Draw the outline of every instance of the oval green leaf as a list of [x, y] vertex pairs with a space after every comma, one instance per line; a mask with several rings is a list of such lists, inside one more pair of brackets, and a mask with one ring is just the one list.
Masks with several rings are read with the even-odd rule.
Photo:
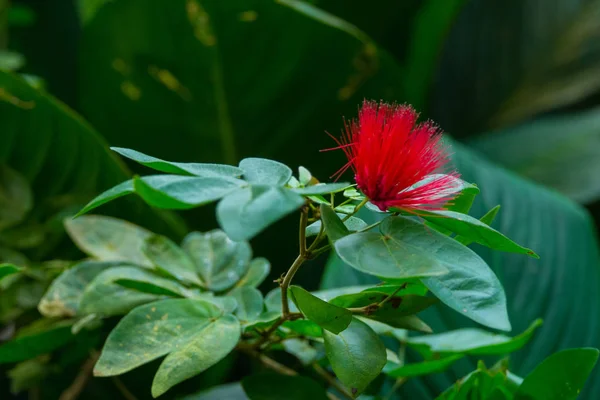
[[288, 182], [292, 175], [292, 170], [284, 164], [272, 160], [260, 158], [245, 158], [239, 163], [239, 167], [243, 170], [243, 175], [246, 181], [256, 185], [260, 185], [283, 186]]
[[354, 317], [348, 328], [338, 335], [325, 331], [323, 333], [326, 355], [337, 377], [348, 389], [356, 397], [378, 376], [385, 365], [387, 360], [386, 349], [377, 335], [370, 327]]
[[318, 298], [302, 288], [298, 286], [291, 286], [289, 289], [291, 294], [291, 298], [303, 314], [310, 320], [316, 323], [323, 328], [335, 334], [338, 334], [346, 329], [352, 320], [352, 313], [344, 308], [331, 304]]
[[384, 278], [398, 279], [442, 275], [448, 272], [450, 264], [458, 262], [469, 262], [475, 264], [485, 264], [476, 254], [450, 239], [436, 232], [429, 230], [423, 225], [409, 219], [400, 217], [391, 217], [383, 221], [379, 228], [380, 232], [363, 232], [349, 235], [335, 242], [335, 249], [340, 258], [357, 270]]
[[145, 267], [152, 268], [153, 264], [142, 251], [146, 239], [150, 237], [151, 232], [126, 221], [110, 217], [94, 215], [65, 220], [65, 227], [70, 237], [83, 252], [102, 261], [122, 261]]
[[239, 168], [233, 166], [221, 164], [199, 163], [183, 163], [166, 161], [155, 157], [149, 156], [138, 151], [125, 148], [111, 147], [112, 150], [123, 156], [155, 170], [167, 173], [190, 175], [206, 177], [240, 177], [244, 172]]
[[239, 189], [222, 199], [217, 205], [217, 218], [220, 225], [230, 238], [237, 241], [250, 239], [278, 220], [301, 207], [305, 201], [303, 197], [285, 188], [262, 185]]
[[200, 276], [205, 286], [209, 289], [215, 291], [220, 291], [228, 289], [241, 279], [248, 272], [248, 267], [252, 254], [251, 248], [247, 242], [233, 242], [223, 231], [217, 230], [204, 233], [194, 232], [189, 234], [183, 241], [182, 248], [193, 261], [197, 272]]

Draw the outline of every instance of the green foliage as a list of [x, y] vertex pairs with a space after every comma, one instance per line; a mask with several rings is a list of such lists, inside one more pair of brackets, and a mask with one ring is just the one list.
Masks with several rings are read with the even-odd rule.
[[586, 348], [562, 350], [550, 356], [540, 364], [528, 375], [524, 378], [515, 395], [515, 400], [536, 399], [546, 399], [550, 400], [557, 399], [576, 399], [579, 395], [584, 385], [587, 378], [597, 362], [599, 353], [597, 349]]
[[384, 345], [372, 329], [363, 322], [354, 318], [348, 327], [338, 335], [324, 330], [323, 335], [326, 354], [337, 377], [350, 389], [351, 393], [355, 396], [363, 392], [370, 382], [377, 377], [384, 366], [386, 361], [386, 351]]
[[316, 323], [323, 328], [335, 334], [338, 334], [346, 329], [352, 321], [352, 313], [345, 308], [339, 307], [322, 300], [298, 286], [291, 286], [290, 289], [292, 299], [302, 313], [310, 320]]
[[[591, 333], [596, 325], [598, 252], [587, 216], [557, 196], [527, 184], [455, 146], [455, 161], [467, 181], [455, 178], [454, 199], [443, 210], [401, 216], [382, 213], [357, 188], [346, 183], [321, 183], [317, 176], [337, 170], [315, 151], [331, 145], [327, 136], [313, 133], [340, 127], [339, 116], [352, 114], [361, 98], [407, 99], [459, 136], [507, 124], [582, 98], [598, 88], [595, 38], [599, 9], [594, 1], [572, 5], [534, 6], [544, 18], [527, 21], [532, 1], [485, 5], [482, 1], [375, 2], [367, 7], [346, 2], [147, 0], [80, 0], [81, 30], [77, 72], [79, 95], [72, 102], [113, 145], [137, 147], [162, 159], [118, 146], [112, 150], [133, 162], [138, 173], [149, 167], [164, 175], [131, 176], [85, 120], [32, 84], [32, 78], [0, 72], [0, 313], [2, 336], [38, 317], [35, 306], [45, 317], [0, 346], [1, 362], [20, 362], [10, 373], [13, 391], [44, 387], [47, 379], [73, 379], [62, 358], [74, 358], [84, 372], [99, 344], [85, 335], [100, 337], [114, 325], [96, 369], [102, 375], [119, 374], [166, 355], [151, 388], [155, 397], [199, 373], [191, 388], [233, 379], [222, 374], [234, 348], [287, 375], [291, 366], [322, 381], [343, 398], [390, 389], [380, 373], [400, 379], [385, 396], [393, 399], [400, 384], [403, 398], [432, 398], [471, 370], [439, 398], [489, 399], [576, 397], [598, 356], [593, 350], [577, 349], [548, 358], [521, 383], [502, 363], [489, 369], [467, 356], [515, 353], [512, 365], [523, 376], [552, 351], [569, 346], [598, 345]], [[516, 126], [481, 146], [492, 158], [582, 200], [594, 199], [592, 143], [583, 151], [574, 141], [590, 138], [592, 116], [558, 118], [558, 131], [539, 124]], [[276, 281], [281, 286], [264, 297], [257, 288], [270, 273], [269, 261], [253, 257], [248, 241], [295, 211], [300, 211], [299, 261]], [[184, 398], [327, 398], [325, 386], [303, 376], [252, 375], [242, 382]], [[289, 283], [316, 276], [317, 265], [301, 265], [333, 249], [351, 268], [330, 268], [325, 280], [345, 287], [313, 293]], [[273, 256], [276, 277], [289, 259], [286, 230], [282, 229], [254, 241], [259, 253]], [[188, 211], [184, 214], [193, 227], [203, 226], [179, 244], [185, 230], [176, 218], [157, 209], [187, 210], [215, 202], [219, 230], [205, 232], [212, 219], [204, 212]], [[0, 64], [12, 69], [36, 64], [36, 57], [0, 50]], [[69, 219], [78, 208], [103, 189], [79, 214], [95, 209], [139, 223], [142, 227], [109, 217], [91, 216]], [[457, 329], [472, 320], [493, 329], [510, 330], [508, 315], [521, 334], [513, 337], [473, 328]], [[64, 240], [63, 219], [69, 236], [92, 261], [39, 263], [50, 258], [76, 259], [81, 256]], [[108, 379], [79, 396], [114, 397]], [[520, 242], [541, 255], [540, 263], [519, 255], [490, 253], [495, 250], [538, 256]], [[312, 172], [301, 166], [295, 178], [290, 167], [310, 162], [320, 166]], [[566, 165], [576, 163], [589, 171], [575, 177]], [[524, 347], [539, 326], [538, 315], [547, 322], [530, 346]], [[62, 92], [63, 84], [48, 76], [48, 90]], [[542, 138], [532, 147], [513, 137]], [[6, 47], [5, 27], [0, 26], [0, 48]], [[517, 51], [506, 64], [507, 42]], [[556, 136], [572, 127], [582, 134]], [[139, 386], [148, 391], [141, 369]], [[504, 156], [515, 152], [517, 166]], [[430, 332], [434, 335], [415, 336], [409, 331]], [[6, 15], [15, 24], [13, 5]], [[504, 212], [494, 221], [500, 202]], [[591, 378], [589, 393], [598, 392]], [[499, 49], [490, 58], [485, 49]], [[235, 369], [247, 372], [253, 363]]]

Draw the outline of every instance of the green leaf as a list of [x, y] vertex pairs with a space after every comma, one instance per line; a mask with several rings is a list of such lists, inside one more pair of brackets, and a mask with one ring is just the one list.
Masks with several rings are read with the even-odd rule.
[[338, 240], [350, 234], [349, 228], [347, 228], [342, 220], [334, 211], [330, 206], [321, 203], [320, 208], [321, 218], [325, 228], [325, 231], [331, 243], [335, 243]]
[[302, 336], [307, 337], [319, 338], [323, 336], [324, 330], [319, 325], [314, 322], [309, 320], [300, 319], [298, 320], [290, 321], [286, 321], [282, 326]]
[[51, 352], [63, 346], [73, 339], [71, 332], [72, 321], [53, 321], [44, 319], [40, 319], [18, 332], [16, 337], [10, 341], [0, 345], [0, 364], [18, 362], [33, 358], [37, 356]]
[[319, 184], [308, 186], [301, 188], [291, 189], [296, 193], [307, 196], [312, 195], [320, 195], [340, 192], [352, 185], [348, 183], [319, 183]]
[[96, 276], [110, 268], [119, 265], [115, 262], [101, 262], [89, 261], [79, 263], [63, 272], [59, 277], [53, 280], [48, 289], [39, 303], [38, 308], [41, 314], [47, 317], [72, 317], [79, 314], [80, 303], [85, 289], [92, 281]]
[[244, 179], [254, 185], [284, 186], [288, 182], [292, 175], [292, 170], [285, 165], [276, 161], [260, 158], [246, 158], [239, 162], [239, 166], [243, 171]]
[[235, 178], [223, 177], [191, 177], [175, 175], [156, 175], [141, 178], [137, 177], [133, 179], [134, 191], [150, 205], [155, 207], [169, 209], [187, 209], [196, 207], [210, 203], [220, 199], [232, 192], [245, 185], [243, 181]]
[[416, 337], [410, 337], [406, 342], [406, 344], [419, 350], [427, 359], [433, 354], [440, 354], [444, 355], [456, 353], [474, 355], [492, 355], [509, 354], [523, 347], [531, 338], [536, 329], [542, 325], [542, 321], [538, 319], [531, 324], [528, 329], [519, 335], [512, 338], [504, 335], [488, 332], [482, 330], [469, 328], [462, 329], [431, 335]]
[[183, 241], [182, 248], [194, 262], [196, 270], [207, 288], [214, 291], [220, 291], [225, 290], [231, 287], [237, 282], [247, 273], [249, 264], [252, 254], [251, 248], [247, 242], [234, 242], [228, 238], [226, 234], [219, 230], [214, 230], [206, 233], [192, 232]]
[[405, 218], [387, 218], [379, 227], [380, 233], [372, 232], [358, 233], [346, 236], [335, 243], [335, 249], [340, 258], [357, 270], [384, 278], [400, 279], [418, 277], [441, 275], [448, 272], [448, 268], [460, 257], [461, 263], [466, 262], [474, 265], [485, 264], [476, 255], [453, 240], [427, 229], [421, 224]]
[[161, 278], [150, 272], [133, 266], [118, 266], [106, 270], [97, 275], [85, 289], [79, 304], [79, 314], [82, 315], [94, 313], [105, 316], [120, 315], [125, 314], [135, 307], [139, 305], [154, 301], [166, 297], [163, 295], [146, 293], [133, 289], [128, 288], [117, 283], [120, 280], [159, 280]]
[[500, 211], [501, 206], [497, 205], [491, 209], [485, 214], [480, 219], [480, 221], [488, 225], [491, 225], [499, 211]]
[[20, 223], [27, 215], [31, 210], [33, 206], [33, 194], [26, 178], [16, 171], [5, 165], [0, 164], [0, 231], [7, 229]]
[[436, 66], [448, 32], [466, 1], [467, 0], [429, 0], [424, 2], [414, 20], [408, 39], [408, 52], [406, 56], [407, 64], [404, 79], [407, 101], [414, 106], [418, 111], [426, 108], [430, 88], [434, 80]]
[[49, 358], [47, 357], [38, 357], [38, 358], [25, 361], [18, 364], [12, 369], [7, 372], [6, 376], [10, 378], [11, 382], [10, 390], [12, 394], [17, 394], [23, 391], [29, 390], [42, 384], [44, 380], [48, 376], [51, 371], [48, 364]]
[[298, 178], [299, 182], [302, 186], [306, 186], [310, 184], [313, 179], [312, 173], [309, 170], [302, 166], [301, 166], [299, 167], [298, 168]]
[[[581, 203], [590, 203], [600, 197], [600, 185], [596, 179], [600, 170], [600, 162], [596, 156], [598, 154], [600, 135], [597, 128], [600, 121], [600, 112], [597, 108], [587, 111], [540, 118], [530, 122], [506, 129], [491, 132], [481, 135], [469, 143], [492, 160], [543, 185], [551, 187]], [[564, 134], [568, 130], [569, 134]]]
[[[415, 322], [414, 320], [405, 318], [418, 313], [438, 302], [435, 298], [410, 295], [406, 295], [401, 297], [395, 296], [381, 306], [365, 312], [364, 317], [375, 320], [397, 328], [406, 328]], [[330, 303], [345, 308], [359, 308], [368, 306], [379, 303], [388, 297], [388, 294], [379, 292], [361, 292], [361, 293], [342, 295], [331, 300]]]
[[322, 300], [300, 287], [292, 285], [289, 289], [293, 301], [304, 315], [310, 320], [316, 323], [323, 328], [335, 334], [338, 334], [346, 329], [352, 321], [352, 313], [344, 308], [339, 307]]
[[121, 155], [137, 162], [145, 166], [162, 172], [176, 174], [190, 175], [206, 177], [239, 177], [244, 173], [241, 169], [233, 166], [221, 164], [199, 163], [188, 163], [170, 162], [144, 154], [135, 150], [116, 147], [111, 147], [111, 149]]
[[588, 377], [591, 373], [598, 359], [599, 353], [598, 349], [590, 348], [578, 348], [563, 350], [552, 355], [546, 359], [540, 364], [528, 375], [525, 378], [515, 394], [515, 400], [528, 400], [532, 399], [547, 400], [568, 400], [578, 398], [580, 393], [584, 386]]
[[139, 292], [163, 296], [178, 297], [193, 297], [196, 292], [189, 290], [184, 286], [175, 281], [159, 276], [147, 271], [143, 271], [143, 273], [113, 281], [119, 285]]
[[270, 271], [271, 267], [269, 262], [267, 259], [259, 257], [252, 260], [248, 266], [248, 270], [244, 276], [236, 283], [235, 287], [258, 287], [264, 280], [268, 275]]
[[133, 180], [128, 180], [117, 185], [105, 191], [93, 199], [80, 210], [76, 215], [76, 218], [100, 206], [118, 198], [134, 193], [134, 189]]
[[319, 352], [315, 348], [311, 346], [309, 341], [300, 339], [291, 338], [291, 339], [284, 340], [282, 344], [285, 351], [293, 355], [301, 361], [303, 365], [309, 365], [316, 361], [319, 356]]
[[425, 296], [428, 292], [427, 288], [420, 280], [416, 279], [414, 280], [409, 280], [403, 283], [390, 283], [382, 284], [362, 290], [364, 292], [378, 292], [387, 294], [391, 294], [396, 293], [397, 296], [401, 296], [410, 294], [420, 296]]
[[[600, 283], [598, 249], [593, 222], [585, 210], [553, 191], [547, 190], [504, 170], [458, 144], [453, 143], [454, 162], [464, 179], [478, 184], [482, 193], [473, 205], [472, 215], [482, 215], [497, 204], [502, 203], [502, 210], [494, 222], [494, 227], [516, 241], [536, 248], [541, 260], [510, 253], [500, 253], [483, 246], [477, 246], [477, 251], [488, 263], [505, 287], [509, 313], [514, 329], [518, 332], [524, 331], [536, 318], [543, 317], [544, 325], [530, 344], [511, 355], [512, 372], [522, 376], [526, 375], [545, 358], [557, 350], [570, 346], [600, 347], [600, 336], [588, 335], [598, 321]], [[428, 379], [411, 379], [399, 390], [403, 394], [421, 400], [430, 399], [430, 394], [440, 393], [455, 382], [456, 378], [477, 367], [473, 358], [466, 358], [442, 374], [438, 374], [435, 381]], [[377, 279], [343, 264], [339, 258], [332, 258], [325, 275], [324, 288], [376, 283]], [[467, 327], [476, 327], [473, 323], [441, 304], [423, 312], [423, 317], [437, 333]], [[592, 372], [590, 383], [581, 391], [581, 398], [597, 399], [600, 395], [600, 369]], [[556, 278], [562, 276], [560, 285], [565, 294], [556, 302]], [[359, 215], [369, 223], [377, 222], [373, 213]], [[559, 335], [554, 327], [573, 327], [562, 329]], [[413, 393], [425, 393], [419, 397]]]
[[[368, 227], [367, 223], [357, 217], [351, 216], [343, 222], [343, 223], [348, 231], [354, 232], [362, 229]], [[318, 220], [306, 227], [306, 237], [317, 236], [321, 229], [322, 221]], [[343, 218], [347, 216], [341, 213], [337, 213], [338, 217]], [[323, 205], [329, 206], [326, 204], [320, 204]]]
[[343, 196], [357, 201], [361, 201], [366, 197], [354, 187], [351, 188], [347, 189], [343, 192]]
[[326, 391], [319, 383], [307, 377], [301, 376], [289, 376], [272, 373], [261, 373], [248, 376], [242, 380], [242, 384], [244, 391], [250, 400], [273, 400], [277, 399], [296, 400], [304, 400], [308, 399], [315, 400], [327, 400], [328, 398]]
[[490, 370], [486, 369], [484, 364], [480, 361], [477, 369], [461, 379], [455, 384], [435, 399], [439, 400], [487, 399], [492, 400], [513, 400], [513, 390], [510, 386], [510, 382], [507, 376], [508, 372], [505, 367], [499, 369], [494, 367]]
[[[468, 2], [448, 33], [436, 67], [435, 88], [432, 94], [430, 116], [450, 132], [459, 132], [462, 137], [494, 127], [515, 126], [519, 122], [582, 100], [596, 92], [600, 86], [600, 79], [597, 74], [599, 50], [594, 45], [600, 25], [597, 4], [585, 2], [574, 4], [568, 1], [561, 1], [552, 7], [545, 6], [537, 11], [541, 21], [535, 25], [539, 40], [529, 40], [530, 34], [525, 31], [519, 31], [515, 15], [526, 15], [536, 1], [525, 0], [505, 5], [502, 13], [493, 7], [481, 7]], [[501, 29], [506, 29], [511, 35], [495, 35]], [[477, 75], [482, 65], [486, 69], [486, 74]], [[501, 49], [507, 51], [489, 53], [488, 49]], [[470, 79], [456, 79], [457, 73]], [[575, 58], [572, 52], [574, 48], [580, 49]], [[486, 47], [478, 48], [477, 43], [486, 43]]]
[[248, 188], [239, 189], [221, 200], [217, 207], [217, 218], [222, 228], [230, 238], [237, 241], [250, 239], [278, 220], [301, 207], [304, 203], [304, 198], [288, 189], [269, 186], [253, 186]]
[[198, 334], [198, 327], [194, 328], [197, 333], [180, 348], [169, 354], [161, 364], [154, 378], [151, 391], [153, 396], [157, 397], [164, 393], [173, 386], [206, 370], [227, 356], [236, 346], [240, 338], [240, 325], [236, 318], [230, 315], [226, 314], [213, 321]]
[[150, 268], [153, 266], [142, 251], [146, 239], [152, 234], [148, 231], [129, 222], [110, 217], [91, 215], [65, 220], [65, 227], [70, 237], [83, 252], [102, 261], [123, 261]]
[[148, 259], [161, 271], [183, 282], [192, 284], [198, 286], [203, 286], [202, 280], [198, 277], [198, 273], [194, 261], [190, 258], [187, 253], [169, 239], [160, 235], [152, 235], [145, 240], [142, 250]]
[[4, 278], [13, 274], [17, 273], [21, 271], [21, 268], [16, 266], [12, 264], [5, 263], [1, 263], [3, 264], [0, 264], [0, 281]]
[[[2, 133], [0, 140], [0, 165], [5, 164], [25, 178], [34, 196], [34, 203], [40, 205], [45, 204], [42, 214], [53, 213], [68, 206], [79, 207], [98, 193], [129, 178], [130, 174], [108, 148], [103, 138], [80, 116], [44, 91], [36, 89], [20, 77], [0, 70], [0, 87], [4, 88], [0, 99], [0, 113], [3, 117], [0, 126]], [[152, 229], [162, 233], [180, 235], [184, 227], [169, 214], [154, 211], [138, 200], [132, 199], [104, 209], [104, 213], [124, 216], [136, 223], [143, 223]], [[28, 199], [22, 198], [21, 207], [28, 205]]]
[[205, 370], [227, 355], [238, 342], [240, 334], [239, 324], [233, 316], [226, 314], [217, 306], [206, 301], [194, 299], [171, 299], [140, 306], [124, 317], [109, 335], [100, 357], [94, 369], [94, 376], [110, 376], [119, 375], [167, 354], [156, 375], [152, 387], [152, 395], [157, 397], [174, 385]]
[[338, 335], [325, 331], [323, 333], [326, 355], [338, 379], [349, 388], [351, 393], [356, 397], [377, 377], [385, 365], [387, 359], [385, 347], [373, 330], [363, 322], [354, 318], [348, 327]]
[[228, 295], [234, 298], [237, 302], [237, 307], [234, 314], [240, 321], [243, 326], [254, 323], [254, 322], [258, 321], [263, 311], [263, 297], [260, 291], [255, 288], [245, 286], [247, 287], [238, 287], [231, 291]]
[[529, 255], [535, 258], [540, 258], [537, 254], [530, 249], [522, 247], [488, 225], [468, 215], [446, 210], [438, 210], [434, 211], [424, 211], [420, 212], [419, 216], [424, 219], [458, 234], [464, 237], [486, 246], [492, 249]]
[[383, 370], [385, 374], [394, 378], [408, 377], [412, 377], [437, 373], [444, 371], [457, 361], [465, 356], [464, 355], [458, 354], [435, 360], [412, 363], [399, 366], [390, 362]]

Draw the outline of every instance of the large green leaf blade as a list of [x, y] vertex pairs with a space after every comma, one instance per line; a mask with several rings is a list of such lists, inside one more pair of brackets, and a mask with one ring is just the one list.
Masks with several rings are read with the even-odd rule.
[[524, 378], [515, 395], [515, 400], [528, 400], [532, 399], [547, 400], [569, 400], [578, 398], [580, 393], [584, 386], [598, 359], [599, 353], [599, 349], [587, 348], [564, 350], [550, 356], [539, 365], [528, 375]]
[[[4, 71], [0, 71], [0, 86], [3, 90], [3, 94], [0, 98], [0, 113], [3, 117], [1, 124], [2, 134], [0, 138], [0, 164], [5, 164], [22, 175], [31, 186], [36, 204], [42, 204], [49, 199], [61, 199], [60, 206], [81, 206], [98, 193], [128, 179], [129, 173], [111, 152], [99, 134], [78, 115], [66, 106], [45, 92], [37, 90], [19, 77]], [[120, 202], [117, 206], [108, 207], [103, 211], [112, 215], [124, 217], [133, 222], [140, 223], [144, 222], [148, 227], [162, 233], [181, 234], [182, 225], [163, 213], [154, 212], [137, 199]], [[24, 199], [22, 205], [28, 204]]]

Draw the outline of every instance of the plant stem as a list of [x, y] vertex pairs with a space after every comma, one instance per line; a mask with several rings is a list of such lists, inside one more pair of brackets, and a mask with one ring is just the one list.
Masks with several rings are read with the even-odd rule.
[[[298, 375], [298, 372], [286, 366], [267, 356], [266, 355], [255, 350], [247, 347], [242, 347], [238, 346], [239, 350], [251, 356], [256, 358], [265, 366], [270, 369], [283, 375], [292, 376]], [[331, 400], [339, 400], [338, 397], [330, 393], [327, 393], [328, 398]], [[352, 399], [352, 397], [349, 398]]]
[[299, 254], [287, 272], [280, 286], [281, 290], [282, 306], [282, 319], [287, 319], [289, 312], [288, 296], [287, 293], [289, 287], [294, 276], [300, 267], [306, 260], [306, 255], [307, 251], [306, 244], [306, 229], [308, 217], [308, 210], [306, 206], [304, 206], [301, 211], [299, 234]]
[[356, 205], [352, 213], [345, 216], [342, 220], [344, 222], [357, 213], [369, 200], [368, 198], [364, 198], [358, 205]]
[[99, 357], [99, 353], [95, 352], [97, 353], [93, 354], [85, 361], [75, 379], [69, 387], [60, 394], [59, 400], [72, 400], [77, 399], [87, 384], [88, 381], [92, 374], [93, 368], [96, 362]]
[[288, 289], [295, 274], [303, 263], [304, 263], [305, 259], [304, 255], [299, 255], [294, 262], [290, 268], [287, 272], [280, 286], [281, 290], [282, 308], [282, 319], [286, 319], [290, 312], [289, 310], [288, 297]]
[[345, 397], [349, 399], [355, 399], [352, 395], [337, 379], [330, 374], [317, 363], [313, 363], [312, 365], [316, 373], [324, 379], [329, 385], [333, 387]]
[[123, 396], [126, 400], [137, 400], [137, 399], [129, 390], [117, 376], [113, 376], [112, 378], [113, 382], [119, 391]]

